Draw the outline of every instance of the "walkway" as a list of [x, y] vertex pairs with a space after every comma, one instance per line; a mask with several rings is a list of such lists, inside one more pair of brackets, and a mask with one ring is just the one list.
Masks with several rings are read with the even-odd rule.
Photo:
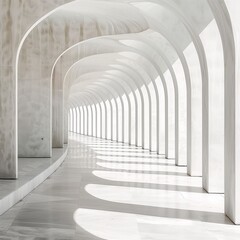
[[167, 160], [163, 157], [138, 148], [80, 135], [71, 135], [68, 157], [61, 167], [48, 179], [17, 205], [0, 217], [0, 239], [26, 239], [43, 240], [47, 239], [68, 240], [72, 239], [87, 240], [181, 240], [240, 240], [240, 226], [233, 225], [223, 212], [223, 195], [217, 194], [206, 194], [201, 187], [201, 178], [187, 176], [185, 167], [176, 167], [173, 160]]

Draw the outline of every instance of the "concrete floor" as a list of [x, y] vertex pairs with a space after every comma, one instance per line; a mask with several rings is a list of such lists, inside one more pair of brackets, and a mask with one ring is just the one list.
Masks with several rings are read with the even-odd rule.
[[98, 240], [102, 239], [111, 240], [174, 240], [178, 239], [191, 240], [240, 240], [240, 226], [235, 226], [224, 214], [224, 200], [222, 194], [208, 194], [202, 190], [200, 177], [191, 177], [187, 176], [185, 167], [176, 167], [173, 160], [168, 160], [142, 149], [94, 138], [71, 134], [70, 139], [68, 156], [62, 166], [48, 179], [22, 201], [0, 217], [0, 239], [33, 239], [37, 240], [52, 239], [64, 240], [69, 239]]

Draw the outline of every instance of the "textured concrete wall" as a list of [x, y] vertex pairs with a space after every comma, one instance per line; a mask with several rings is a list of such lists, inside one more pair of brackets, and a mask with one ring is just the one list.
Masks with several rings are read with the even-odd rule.
[[69, 1], [58, 0], [50, 1], [43, 1], [27, 0], [23, 1], [19, 0], [4, 0], [0, 2], [0, 30], [1, 34], [0, 39], [0, 178], [17, 178], [17, 155], [18, 157], [17, 148], [17, 108], [16, 104], [17, 100], [16, 60], [18, 49], [22, 39], [29, 28], [40, 18], [57, 7]]

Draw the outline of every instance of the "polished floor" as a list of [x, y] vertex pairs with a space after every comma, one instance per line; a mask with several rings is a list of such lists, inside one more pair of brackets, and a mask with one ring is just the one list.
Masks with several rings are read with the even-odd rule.
[[18, 158], [18, 180], [8, 180], [0, 179], [0, 215], [13, 206], [20, 200], [34, 189], [40, 184], [58, 168], [64, 160], [67, 153], [67, 145], [65, 145], [64, 148], [54, 148], [52, 154], [52, 158]]
[[222, 194], [207, 194], [201, 187], [201, 178], [187, 176], [185, 167], [176, 167], [173, 160], [167, 160], [163, 157], [135, 147], [94, 138], [70, 134], [69, 154], [62, 166], [49, 178], [22, 201], [0, 217], [0, 239], [26, 239], [43, 240], [47, 239], [66, 240], [76, 239], [83, 240], [180, 240], [240, 240], [240, 226], [235, 226], [224, 214], [224, 199]]

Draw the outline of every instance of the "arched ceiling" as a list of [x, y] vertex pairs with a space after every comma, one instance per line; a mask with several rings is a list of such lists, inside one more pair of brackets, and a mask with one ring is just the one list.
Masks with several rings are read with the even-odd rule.
[[[134, 70], [138, 70], [148, 84], [156, 76], [157, 71], [164, 73], [167, 69], [166, 63], [163, 59], [167, 59], [172, 65], [178, 58], [175, 48], [182, 52], [192, 41], [192, 35], [199, 35], [204, 28], [212, 21], [213, 16], [206, 0], [195, 1], [187, 0], [182, 1], [178, 0], [144, 1], [134, 0], [136, 1], [126, 0], [107, 1], [95, 0], [87, 1], [79, 0], [63, 6], [47, 19], [53, 26], [64, 25], [64, 22], [71, 22], [72, 26], [77, 22], [81, 25], [79, 29], [81, 37], [80, 41], [75, 47], [74, 43], [68, 44], [69, 48], [64, 51], [61, 56], [69, 56], [65, 63], [68, 67], [62, 77], [61, 81], [65, 80], [65, 75], [71, 71], [71, 84], [66, 84], [67, 88], [71, 89], [72, 84], [75, 84], [70, 94], [81, 94], [88, 85], [104, 79], [103, 77], [106, 72], [115, 70], [115, 74], [119, 79], [128, 77], [126, 73], [130, 74], [128, 69], [124, 66], [124, 62], [131, 65], [131, 61], [135, 61], [136, 67]], [[125, 72], [118, 69], [118, 75], [114, 67], [122, 65]], [[157, 61], [159, 69], [154, 68], [153, 61]], [[104, 80], [109, 82], [109, 78]], [[109, 98], [108, 93], [105, 98]], [[157, 54], [154, 52], [158, 49]]]
[[[47, 16], [30, 32], [23, 45], [19, 58], [19, 94], [20, 98], [19, 103], [19, 129], [25, 129], [21, 126], [28, 120], [33, 123], [40, 118], [40, 113], [32, 108], [44, 109], [51, 104], [51, 96], [47, 90], [53, 86], [53, 92], [64, 92], [66, 108], [72, 94], [81, 96], [86, 89], [100, 81], [107, 82], [110, 88], [118, 88], [113, 79], [126, 82], [133, 88], [119, 88], [118, 92], [120, 95], [154, 81], [156, 77], [161, 75], [179, 58], [184, 59], [183, 51], [192, 42], [200, 59], [201, 69], [207, 69], [206, 61], [199, 34], [214, 18], [206, 0], [193, 1], [189, 0], [163, 0], [135, 1], [117, 0], [113, 1], [99, 0], [76, 0], [63, 5]], [[59, 94], [53, 94], [53, 105], [63, 104]], [[102, 99], [105, 100], [112, 96], [104, 90], [103, 84], [91, 92], [100, 90], [106, 93]], [[50, 109], [46, 111], [46, 116], [40, 127], [35, 127], [45, 129]], [[30, 134], [20, 130], [19, 134], [20, 138], [25, 138], [25, 134], [34, 135], [33, 127]], [[40, 85], [45, 85], [46, 92], [36, 92]], [[207, 78], [207, 73], [203, 71], [203, 78]], [[32, 102], [27, 107], [25, 102]], [[77, 80], [78, 88], [74, 85]], [[36, 93], [31, 94], [33, 88]], [[91, 76], [87, 75], [93, 72]]]

